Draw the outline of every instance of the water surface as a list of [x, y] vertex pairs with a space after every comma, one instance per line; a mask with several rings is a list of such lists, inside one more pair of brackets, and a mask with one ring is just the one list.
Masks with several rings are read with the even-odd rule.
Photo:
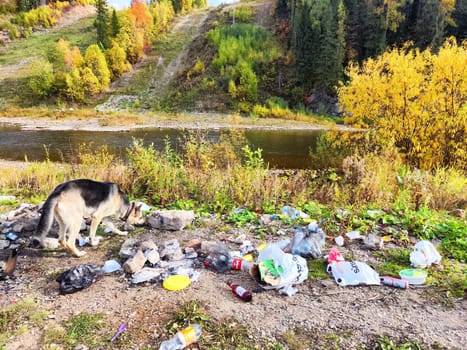
[[[100, 150], [103, 145], [107, 145], [110, 151], [122, 159], [126, 159], [126, 149], [131, 147], [134, 139], [142, 139], [145, 145], [153, 144], [157, 150], [163, 150], [166, 139], [170, 141], [171, 145], [176, 151], [182, 148], [187, 132], [173, 129], [147, 129], [122, 132], [108, 131], [104, 132], [36, 130], [22, 130], [18, 127], [0, 125], [0, 158], [10, 160], [21, 160], [42, 161], [48, 157], [53, 161], [64, 161], [69, 162], [74, 160], [80, 145], [87, 144], [91, 149]], [[255, 150], [259, 148], [263, 149], [263, 158], [272, 168], [307, 168], [312, 166], [308, 152], [316, 150], [316, 140], [321, 131], [295, 130], [245, 130], [245, 137], [251, 148]], [[220, 136], [219, 131], [209, 130], [203, 132], [210, 141], [217, 142]]]

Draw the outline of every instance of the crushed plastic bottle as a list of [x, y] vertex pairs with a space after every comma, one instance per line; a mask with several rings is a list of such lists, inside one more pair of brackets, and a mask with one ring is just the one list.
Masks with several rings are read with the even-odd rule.
[[202, 330], [199, 324], [193, 324], [188, 327], [176, 333], [176, 335], [170, 339], [165, 341], [161, 343], [159, 350], [172, 350], [183, 349], [189, 345], [194, 343], [198, 341], [202, 334]]
[[210, 249], [209, 254], [206, 258], [204, 262], [205, 267], [214, 269], [219, 272], [225, 272], [231, 268], [231, 259], [230, 252], [226, 246], [222, 244], [219, 244]]

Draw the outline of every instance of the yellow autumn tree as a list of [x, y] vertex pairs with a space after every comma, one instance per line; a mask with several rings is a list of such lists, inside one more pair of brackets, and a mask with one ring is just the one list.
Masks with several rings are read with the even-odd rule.
[[339, 88], [339, 103], [344, 114], [346, 123], [358, 127], [372, 130], [375, 136], [369, 141], [380, 145], [394, 143], [412, 166], [428, 169], [443, 166], [453, 166], [465, 169], [467, 158], [467, 142], [466, 138], [467, 120], [467, 41], [458, 46], [454, 38], [449, 38], [436, 54], [428, 50], [421, 52], [417, 49], [410, 49], [408, 45], [401, 49], [391, 49], [375, 59], [368, 59], [362, 66], [352, 65], [346, 70], [350, 81]]

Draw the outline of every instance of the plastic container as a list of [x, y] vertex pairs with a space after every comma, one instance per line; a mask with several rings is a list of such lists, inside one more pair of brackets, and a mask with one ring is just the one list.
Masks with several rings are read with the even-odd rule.
[[172, 350], [183, 349], [189, 345], [194, 343], [198, 341], [202, 334], [202, 330], [199, 324], [193, 324], [188, 327], [176, 333], [176, 335], [169, 340], [167, 340], [161, 343], [159, 350]]
[[189, 277], [184, 275], [171, 275], [164, 280], [162, 285], [165, 289], [173, 291], [176, 291], [184, 289], [190, 285], [191, 281]]
[[425, 283], [428, 274], [426, 271], [419, 269], [406, 269], [401, 271], [400, 270], [399, 274], [402, 280], [406, 280], [411, 285], [420, 285]]

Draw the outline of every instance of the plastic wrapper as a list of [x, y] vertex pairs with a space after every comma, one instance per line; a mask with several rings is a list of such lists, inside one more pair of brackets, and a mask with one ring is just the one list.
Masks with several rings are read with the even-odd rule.
[[380, 278], [378, 273], [368, 265], [365, 263], [357, 261], [342, 261], [344, 262], [333, 263], [328, 265], [327, 271], [332, 274], [334, 278], [336, 283], [341, 286], [358, 285], [380, 285]]
[[278, 289], [279, 291], [283, 290], [285, 294], [290, 295], [290, 287], [294, 285], [299, 284], [306, 280], [308, 275], [308, 269], [306, 260], [302, 256], [286, 253], [281, 249], [279, 245], [271, 244], [262, 249], [260, 253], [256, 264], [250, 271], [262, 288], [267, 289]]
[[433, 264], [439, 264], [441, 261], [441, 256], [431, 242], [426, 240], [418, 242], [413, 248], [413, 250], [410, 254], [410, 262], [413, 267], [423, 267], [421, 268], [427, 267]]
[[324, 245], [325, 241], [325, 235], [323, 231], [316, 225], [311, 226], [311, 231], [310, 228], [311, 223], [306, 230], [300, 227], [295, 227], [295, 234], [293, 240], [291, 244], [291, 253], [299, 255], [306, 258], [318, 258], [322, 256], [322, 249]]

